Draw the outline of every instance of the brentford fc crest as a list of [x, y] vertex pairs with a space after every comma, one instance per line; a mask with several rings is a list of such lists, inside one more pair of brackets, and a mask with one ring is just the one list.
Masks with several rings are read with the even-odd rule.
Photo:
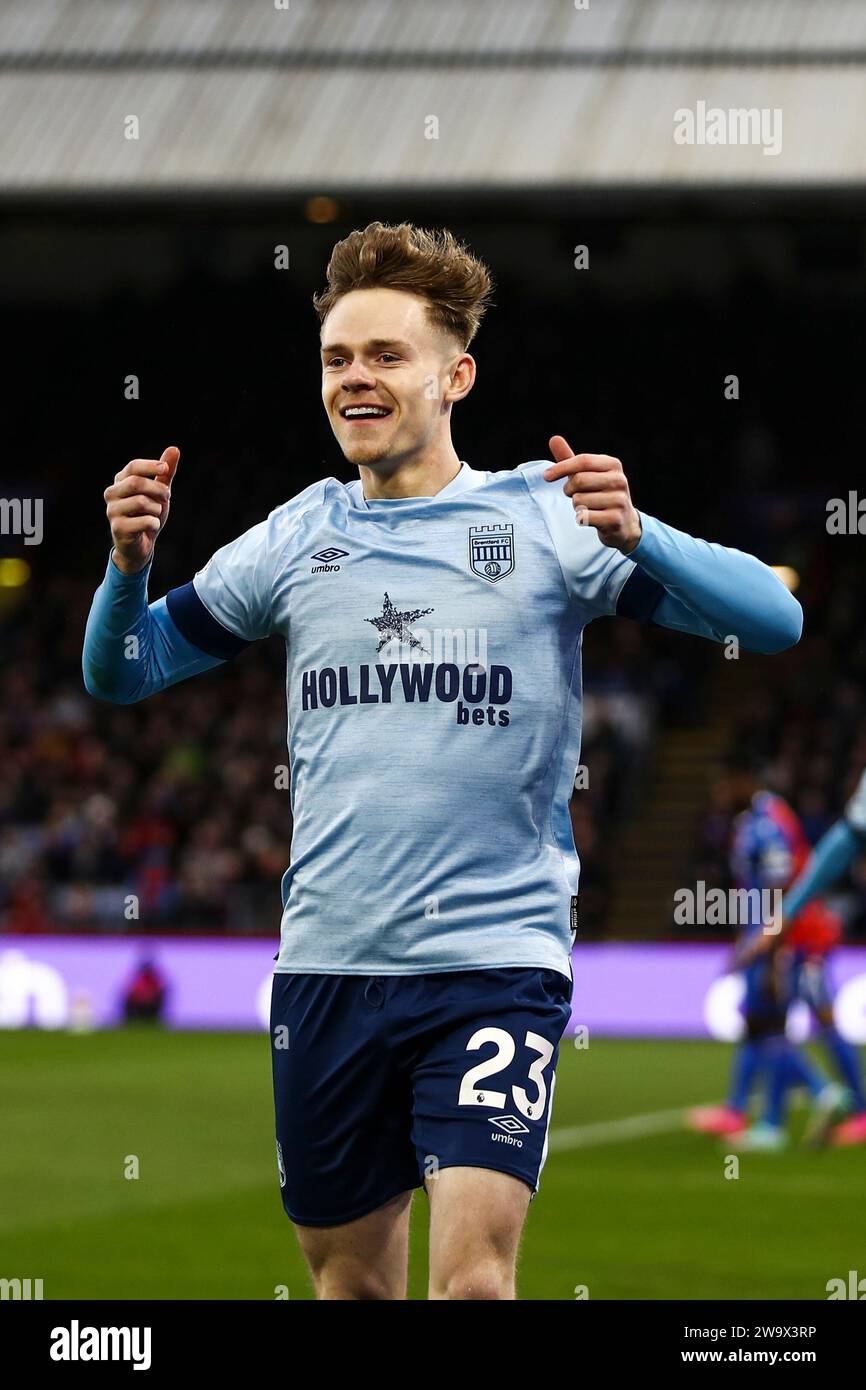
[[470, 527], [469, 539], [470, 559], [470, 567], [473, 573], [494, 584], [513, 572], [515, 563], [514, 554], [514, 526], [510, 524]]

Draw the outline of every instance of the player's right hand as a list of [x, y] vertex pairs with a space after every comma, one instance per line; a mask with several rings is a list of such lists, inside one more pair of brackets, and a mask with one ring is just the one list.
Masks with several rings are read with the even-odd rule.
[[168, 446], [159, 459], [133, 459], [115, 477], [114, 483], [105, 490], [106, 510], [114, 543], [112, 558], [117, 567], [126, 575], [143, 570], [152, 556], [157, 536], [165, 525], [170, 507], [171, 485], [177, 469], [180, 451], [176, 446]]

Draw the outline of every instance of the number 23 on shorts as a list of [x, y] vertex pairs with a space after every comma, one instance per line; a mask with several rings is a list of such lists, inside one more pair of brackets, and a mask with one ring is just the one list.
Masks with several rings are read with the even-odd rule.
[[[492, 1042], [497, 1049], [494, 1055], [473, 1066], [463, 1075], [460, 1085], [458, 1103], [464, 1106], [502, 1108], [508, 1104], [508, 1092], [476, 1086], [478, 1082], [498, 1075], [510, 1067], [516, 1056], [516, 1045], [513, 1036], [502, 1028], [490, 1026], [478, 1029], [470, 1038], [466, 1046], [466, 1051], [475, 1051]], [[537, 1054], [528, 1067], [528, 1080], [533, 1090], [532, 1095], [522, 1086], [515, 1084], [511, 1086], [511, 1097], [516, 1108], [524, 1117], [536, 1120], [543, 1116], [549, 1093], [543, 1071], [554, 1055], [554, 1046], [546, 1039], [533, 1031], [527, 1031], [524, 1038], [524, 1047]]]

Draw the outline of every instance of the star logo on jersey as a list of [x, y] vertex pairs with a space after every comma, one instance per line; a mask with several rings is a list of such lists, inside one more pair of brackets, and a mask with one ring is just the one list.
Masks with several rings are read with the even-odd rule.
[[499, 525], [482, 525], [470, 527], [469, 535], [470, 567], [473, 573], [494, 584], [512, 573], [515, 567], [514, 552], [514, 526], [510, 523]]
[[382, 613], [379, 617], [363, 619], [376, 628], [379, 634], [379, 642], [377, 648], [377, 655], [391, 640], [397, 640], [411, 647], [426, 650], [421, 642], [411, 630], [411, 625], [420, 618], [433, 612], [433, 609], [399, 611], [394, 605], [386, 591]]

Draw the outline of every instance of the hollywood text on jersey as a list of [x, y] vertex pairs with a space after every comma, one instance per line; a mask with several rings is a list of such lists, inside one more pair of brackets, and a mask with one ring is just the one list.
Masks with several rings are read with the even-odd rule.
[[508, 705], [513, 689], [512, 670], [506, 666], [493, 664], [487, 669], [477, 664], [461, 667], [454, 663], [423, 663], [413, 662], [362, 664], [353, 669], [345, 666], [306, 670], [301, 677], [301, 706], [304, 711], [400, 701], [426, 706], [432, 701], [454, 704], [457, 725], [508, 727], [510, 720]]

